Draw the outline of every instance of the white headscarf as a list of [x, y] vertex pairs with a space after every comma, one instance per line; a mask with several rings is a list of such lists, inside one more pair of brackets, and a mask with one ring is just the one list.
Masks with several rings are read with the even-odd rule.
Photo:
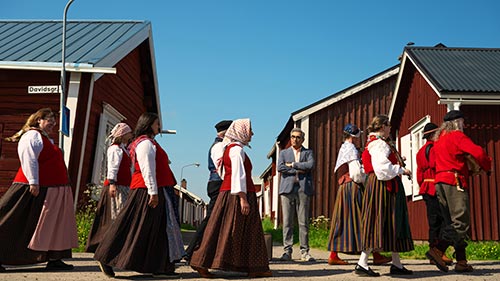
[[354, 144], [350, 142], [344, 142], [341, 147], [338, 154], [336, 165], [334, 171], [336, 173], [337, 169], [345, 163], [347, 163], [353, 160], [358, 160], [358, 152]]
[[240, 119], [234, 120], [230, 126], [227, 130], [224, 139], [224, 143], [226, 144], [232, 141], [237, 141], [243, 144], [250, 147], [249, 144], [250, 141], [252, 136], [251, 129], [251, 124], [250, 119], [246, 118], [247, 119]]

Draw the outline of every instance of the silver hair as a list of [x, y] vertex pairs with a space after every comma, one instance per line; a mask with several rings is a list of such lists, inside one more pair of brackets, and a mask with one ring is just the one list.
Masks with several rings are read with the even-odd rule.
[[300, 132], [301, 133], [301, 137], [304, 138], [305, 134], [304, 131], [303, 131], [299, 128], [293, 128], [290, 133], [290, 137], [292, 134], [292, 133], [296, 132]]
[[459, 122], [460, 118], [458, 119], [457, 119], [449, 121], [444, 121], [434, 134], [433, 139], [434, 141], [438, 140], [443, 131], [448, 132], [459, 130], [459, 131], [463, 131], [463, 122]]

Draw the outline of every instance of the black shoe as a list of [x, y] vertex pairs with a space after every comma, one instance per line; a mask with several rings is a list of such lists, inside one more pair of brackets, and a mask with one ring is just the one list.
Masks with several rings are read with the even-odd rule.
[[413, 271], [411, 270], [409, 270], [403, 266], [402, 268], [399, 268], [394, 265], [391, 265], [390, 270], [390, 274], [395, 275], [412, 275], [413, 273]]
[[5, 266], [4, 268], [1, 264], [0, 267], [0, 272], [5, 272], [6, 271]]
[[380, 276], [380, 273], [376, 272], [375, 272], [370, 268], [366, 269], [361, 266], [358, 263], [355, 268], [355, 273], [359, 275], [367, 276], [376, 277]]
[[70, 270], [74, 269], [74, 267], [73, 265], [64, 263], [63, 261], [59, 259], [59, 260], [48, 261], [46, 266], [46, 270], [53, 271], [59, 271]]
[[98, 264], [100, 269], [106, 276], [111, 278], [116, 276], [115, 275], [115, 274], [112, 267], [102, 263], [98, 261]]

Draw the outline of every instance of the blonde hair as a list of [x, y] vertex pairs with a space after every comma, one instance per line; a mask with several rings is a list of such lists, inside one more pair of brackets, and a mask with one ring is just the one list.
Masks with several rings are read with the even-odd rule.
[[368, 133], [377, 132], [381, 130], [383, 125], [387, 125], [386, 126], [390, 125], [389, 121], [389, 117], [386, 115], [378, 115], [374, 117], [371, 122], [367, 129]]
[[55, 115], [50, 108], [43, 108], [30, 115], [30, 116], [20, 130], [10, 137], [5, 138], [6, 141], [15, 142], [19, 141], [22, 135], [32, 128], [38, 128], [39, 126], [38, 121], [42, 119], [45, 119], [49, 117], [54, 117]]

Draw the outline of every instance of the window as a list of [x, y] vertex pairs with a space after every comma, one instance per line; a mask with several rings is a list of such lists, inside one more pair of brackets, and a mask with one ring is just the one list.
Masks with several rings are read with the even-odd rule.
[[[416, 179], [417, 173], [416, 154], [425, 143], [427, 141], [423, 139], [423, 131], [425, 124], [431, 122], [430, 116], [428, 115], [421, 119], [409, 128], [411, 137], [411, 161], [407, 160], [409, 168], [412, 172], [412, 177], [413, 179], [411, 187], [411, 193], [413, 201], [421, 200], [422, 196], [418, 194], [419, 192], [419, 185]], [[407, 193], [406, 195], [411, 195]]]

